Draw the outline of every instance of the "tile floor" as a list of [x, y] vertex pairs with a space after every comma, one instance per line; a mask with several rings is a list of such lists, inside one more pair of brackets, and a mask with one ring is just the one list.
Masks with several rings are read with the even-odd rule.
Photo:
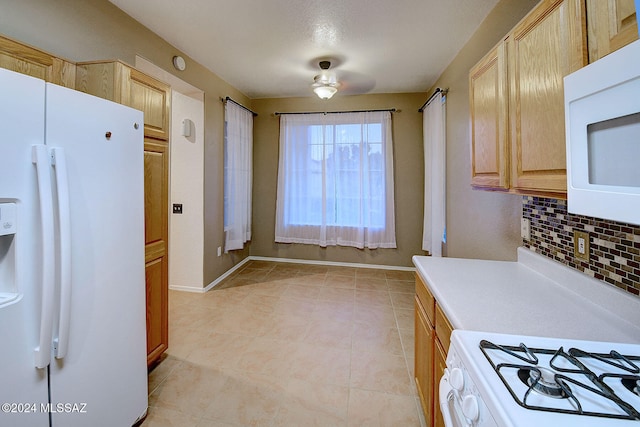
[[149, 414], [142, 427], [276, 426], [424, 426], [413, 379], [413, 309], [414, 281], [412, 272], [256, 261], [251, 261], [238, 272], [205, 294], [170, 291], [170, 348], [163, 359], [149, 374]]

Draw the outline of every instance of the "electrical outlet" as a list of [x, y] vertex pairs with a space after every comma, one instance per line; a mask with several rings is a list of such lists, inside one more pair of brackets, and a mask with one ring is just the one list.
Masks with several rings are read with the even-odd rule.
[[525, 240], [529, 241], [531, 237], [530, 232], [530, 220], [527, 218], [521, 218], [521, 237]]
[[217, 255], [219, 258], [222, 254], [222, 248], [219, 246], [217, 249]]
[[176, 214], [182, 214], [183, 212], [183, 205], [181, 204], [173, 204], [173, 213]]
[[589, 233], [581, 231], [574, 230], [574, 256], [579, 259], [589, 261], [590, 257], [590, 238]]

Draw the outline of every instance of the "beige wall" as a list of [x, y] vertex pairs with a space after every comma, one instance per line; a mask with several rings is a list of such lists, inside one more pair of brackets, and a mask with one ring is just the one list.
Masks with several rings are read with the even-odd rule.
[[[416, 111], [431, 93], [348, 96], [337, 96], [327, 103], [310, 96], [304, 98], [251, 100], [129, 17], [106, 0], [32, 0], [24, 1], [0, 0], [0, 33], [12, 38], [74, 61], [117, 58], [134, 65], [136, 53], [205, 92], [204, 195], [204, 287], [248, 255], [250, 250], [252, 255], [406, 266], [411, 265], [411, 254], [421, 254], [423, 166], [422, 137], [422, 115]], [[393, 115], [395, 145], [397, 250], [380, 249], [371, 251], [337, 247], [324, 249], [305, 245], [281, 245], [273, 243], [277, 165], [278, 123], [273, 111], [323, 111], [378, 108], [397, 108], [402, 111]], [[538, 0], [501, 0], [461, 52], [447, 68], [434, 86], [450, 88], [447, 100], [447, 196], [448, 256], [496, 259], [515, 259], [515, 247], [520, 246], [519, 229], [521, 199], [516, 196], [470, 190], [469, 110], [468, 105], [468, 70], [536, 4]], [[218, 98], [229, 96], [259, 112], [255, 125], [255, 168], [253, 238], [251, 246], [232, 255], [216, 256], [217, 247], [223, 245], [223, 150], [223, 105]], [[171, 59], [177, 54], [187, 57], [187, 70], [179, 73], [172, 68]]]
[[[254, 100], [252, 105], [260, 114], [256, 120], [254, 205], [252, 255], [408, 266], [412, 254], [422, 254], [421, 245], [423, 201], [423, 186], [422, 115], [416, 111], [436, 87], [448, 88], [447, 103], [447, 255], [453, 257], [508, 260], [516, 260], [516, 248], [522, 244], [520, 236], [521, 196], [472, 190], [470, 186], [471, 174], [468, 81], [468, 71], [537, 4], [539, 0], [501, 0], [461, 51], [444, 71], [434, 86], [427, 92], [420, 94], [367, 95], [350, 97], [337, 97], [326, 102], [311, 98]], [[364, 251], [337, 247], [324, 249], [306, 245], [287, 245], [274, 243], [275, 200], [278, 154], [278, 120], [272, 112], [313, 111], [386, 108], [401, 108], [403, 113], [393, 114], [394, 123], [397, 250]]]
[[450, 88], [447, 97], [447, 232], [447, 254], [451, 257], [510, 260], [516, 260], [516, 248], [522, 244], [520, 236], [521, 196], [472, 190], [470, 186], [471, 177], [469, 92], [468, 71], [474, 65], [536, 5], [539, 0], [503, 0], [498, 3], [466, 45], [440, 76], [434, 87]]
[[[217, 256], [216, 249], [223, 244], [223, 162], [223, 105], [219, 98], [229, 96], [242, 103], [249, 104], [251, 100], [203, 67], [193, 61], [117, 8], [106, 0], [27, 0], [23, 1], [0, 0], [0, 33], [11, 38], [73, 61], [85, 61], [103, 59], [119, 59], [133, 66], [137, 54], [205, 92], [204, 193], [204, 257], [203, 286], [207, 285], [248, 255], [248, 249], [233, 255]], [[172, 66], [172, 57], [179, 54], [187, 59], [187, 71], [177, 72]]]
[[[411, 255], [424, 254], [421, 250], [422, 233], [423, 191], [424, 173], [422, 139], [422, 114], [417, 111], [428, 95], [424, 93], [345, 96], [338, 94], [328, 101], [323, 101], [312, 95], [310, 90], [310, 96], [303, 98], [282, 98], [253, 100], [252, 107], [259, 114], [254, 121], [254, 155], [253, 228], [251, 255], [259, 256], [399, 266], [411, 266]], [[401, 111], [392, 114], [394, 154], [396, 234], [397, 249], [360, 250], [348, 247], [332, 247], [322, 248], [312, 245], [290, 244], [275, 244], [274, 238], [279, 132], [279, 119], [273, 112], [336, 111], [395, 108]]]

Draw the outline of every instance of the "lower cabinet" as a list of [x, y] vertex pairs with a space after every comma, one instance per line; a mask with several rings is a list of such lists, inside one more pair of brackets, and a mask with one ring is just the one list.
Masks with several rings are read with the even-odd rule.
[[433, 418], [434, 391], [433, 386], [434, 379], [433, 375], [434, 351], [434, 346], [435, 328], [429, 321], [422, 307], [418, 298], [416, 296], [415, 305], [415, 379], [418, 393], [428, 426]]
[[419, 395], [427, 426], [444, 427], [444, 421], [439, 405], [439, 382], [446, 366], [446, 353], [448, 349], [452, 330], [451, 324], [438, 306], [437, 302], [420, 277], [416, 275], [415, 320], [415, 362], [414, 371], [417, 390]]
[[437, 408], [434, 415], [434, 427], [445, 427], [443, 416], [439, 404], [439, 382], [444, 373], [444, 369], [446, 368], [446, 352], [443, 348], [439, 341], [435, 344], [434, 359], [434, 372], [435, 404]]

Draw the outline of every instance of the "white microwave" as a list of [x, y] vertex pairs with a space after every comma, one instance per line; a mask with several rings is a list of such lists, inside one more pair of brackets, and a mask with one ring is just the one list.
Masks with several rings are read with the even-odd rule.
[[564, 81], [567, 164], [567, 208], [571, 213], [635, 224], [640, 224], [640, 39], [565, 77]]

